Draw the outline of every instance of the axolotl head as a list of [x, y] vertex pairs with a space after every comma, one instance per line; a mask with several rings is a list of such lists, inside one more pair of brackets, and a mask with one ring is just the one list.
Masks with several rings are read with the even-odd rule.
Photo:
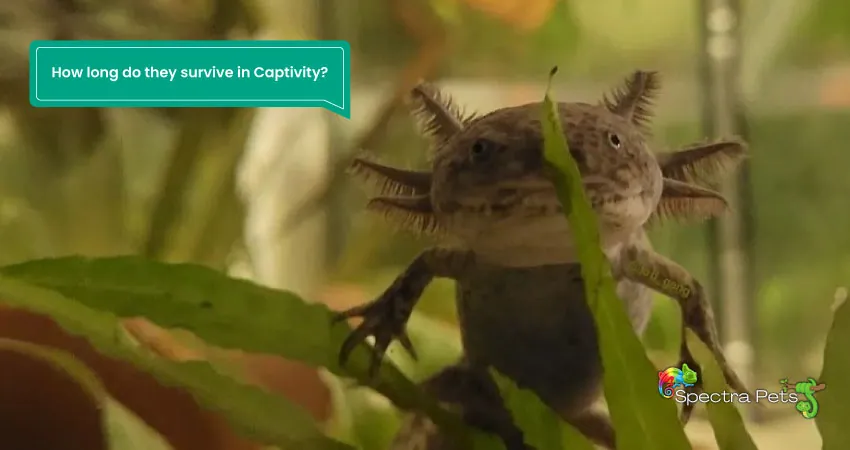
[[[389, 168], [363, 159], [355, 160], [355, 169], [369, 175], [378, 175], [383, 194], [371, 200], [369, 205], [401, 220], [411, 229], [437, 232], [457, 245], [470, 249], [483, 258], [502, 264], [533, 265], [575, 261], [568, 224], [544, 165], [541, 103], [535, 103], [499, 109], [484, 115], [465, 116], [445, 95], [425, 83], [412, 91], [417, 115], [423, 119], [425, 132], [433, 138], [431, 172], [415, 172]], [[656, 73], [637, 71], [620, 87], [598, 104], [578, 103], [558, 103], [558, 110], [570, 151], [578, 166], [586, 194], [598, 218], [603, 248], [614, 248], [644, 226], [651, 217], [663, 213], [686, 215], [723, 210], [725, 203], [717, 193], [690, 183], [699, 163], [678, 153], [677, 159], [663, 154], [660, 161], [673, 165], [666, 168], [671, 178], [665, 179], [665, 168], [650, 148], [648, 124], [650, 102], [659, 85]], [[736, 156], [744, 150], [737, 140], [697, 146], [688, 150], [691, 154], [717, 161], [723, 156]]]

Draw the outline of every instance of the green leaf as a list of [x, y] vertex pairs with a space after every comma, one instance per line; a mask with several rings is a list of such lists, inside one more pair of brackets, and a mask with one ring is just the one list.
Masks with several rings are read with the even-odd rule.
[[[261, 286], [246, 280], [238, 280], [199, 265], [162, 263], [131, 256], [104, 258], [69, 257], [38, 260], [0, 268], [0, 273], [33, 284], [58, 291], [92, 309], [106, 311], [121, 318], [144, 317], [161, 326], [188, 330], [206, 342], [224, 348], [234, 348], [253, 353], [274, 354], [325, 368], [338, 375], [355, 377], [365, 384], [369, 383], [367, 371], [372, 352], [364, 345], [357, 346], [345, 370], [338, 365], [338, 352], [351, 329], [345, 322], [332, 326], [332, 312], [323, 304], [305, 302], [294, 294]], [[425, 394], [393, 364], [385, 359], [377, 380], [370, 385], [401, 408], [421, 410], [458, 439], [466, 439], [468, 431], [457, 416], [446, 411], [433, 399]]]
[[[110, 450], [173, 450], [167, 441], [133, 413], [111, 397], [94, 372], [72, 355], [60, 350], [23, 341], [0, 338], [0, 352], [14, 352], [47, 363], [74, 380], [89, 396], [99, 413], [107, 446]], [[36, 388], [21, 385], [21, 389]]]
[[847, 429], [847, 419], [850, 415], [850, 385], [847, 381], [850, 370], [850, 353], [847, 349], [847, 344], [850, 340], [850, 308], [846, 301], [835, 310], [832, 326], [827, 338], [822, 373], [817, 381], [826, 385], [824, 390], [816, 394], [819, 405], [819, 413], [814, 419], [822, 437], [823, 445], [822, 450], [837, 450], [850, 448], [850, 434]]
[[354, 433], [354, 417], [348, 399], [348, 391], [354, 391], [345, 388], [344, 381], [332, 374], [325, 372], [321, 374], [321, 378], [324, 384], [328, 389], [331, 397], [332, 413], [329, 421], [325, 423], [325, 430], [328, 435], [336, 439], [356, 447], [362, 447], [358, 441]]
[[300, 448], [342, 450], [352, 448], [323, 436], [307, 412], [282, 397], [267, 394], [256, 388], [241, 384], [234, 380], [220, 375], [206, 362], [177, 363], [159, 358], [127, 344], [127, 339], [122, 339], [119, 319], [111, 314], [84, 306], [56, 292], [30, 285], [17, 280], [0, 277], [0, 302], [15, 307], [50, 316], [61, 326], [72, 333], [86, 337], [99, 351], [109, 356], [127, 361], [150, 373], [166, 385], [181, 387], [193, 395], [200, 405], [224, 415], [234, 427], [249, 438], [285, 448]]
[[[722, 402], [707, 402], [706, 408], [719, 450], [758, 450], [756, 445], [747, 431], [742, 417], [734, 403]], [[726, 382], [721, 370], [713, 356], [709, 350], [692, 331], [687, 330], [687, 338], [689, 346], [693, 351], [698, 360], [702, 363], [702, 371], [699, 375], [702, 379], [705, 393], [717, 393], [728, 391]]]
[[499, 388], [501, 395], [517, 426], [522, 430], [526, 444], [538, 450], [558, 450], [562, 449], [579, 450], [594, 450], [593, 444], [573, 427], [565, 422], [549, 407], [542, 402], [536, 394], [529, 390], [519, 388], [513, 381], [497, 372], [495, 369], [491, 369], [491, 374], [494, 378]]
[[335, 416], [340, 415], [344, 416], [347, 423], [349, 437], [351, 442], [356, 442], [358, 448], [371, 450], [388, 449], [401, 425], [401, 414], [385, 398], [371, 390], [346, 388], [344, 380], [337, 379], [335, 393]]
[[622, 302], [617, 296], [609, 265], [600, 247], [600, 237], [595, 214], [584, 191], [579, 170], [570, 153], [556, 105], [551, 99], [548, 88], [543, 103], [541, 119], [544, 137], [544, 155], [547, 162], [548, 174], [556, 188], [557, 194], [569, 222], [582, 269], [587, 301], [593, 312], [599, 336], [601, 356], [604, 368], [604, 390], [612, 420], [616, 429], [617, 449], [623, 450], [690, 449], [690, 444], [678, 419], [675, 403], [661, 397], [652, 387], [657, 384], [656, 370], [647, 357], [642, 344], [632, 328]]

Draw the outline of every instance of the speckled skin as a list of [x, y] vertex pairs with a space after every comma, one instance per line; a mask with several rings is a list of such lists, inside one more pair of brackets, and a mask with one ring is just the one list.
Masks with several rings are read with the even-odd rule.
[[[576, 258], [568, 225], [549, 181], [543, 175], [542, 135], [538, 104], [529, 104], [495, 111], [475, 120], [436, 153], [433, 165], [433, 180], [430, 194], [435, 218], [444, 230], [445, 240], [448, 244], [474, 252], [478, 259], [501, 265], [530, 267], [545, 264], [575, 262]], [[558, 107], [570, 150], [583, 176], [583, 183], [589, 199], [598, 216], [603, 248], [613, 249], [619, 246], [644, 224], [655, 209], [662, 194], [662, 174], [654, 155], [647, 145], [644, 133], [625, 118], [609, 113], [604, 106], [581, 103], [559, 103]], [[487, 157], [469, 157], [469, 150], [476, 144], [487, 146]]]

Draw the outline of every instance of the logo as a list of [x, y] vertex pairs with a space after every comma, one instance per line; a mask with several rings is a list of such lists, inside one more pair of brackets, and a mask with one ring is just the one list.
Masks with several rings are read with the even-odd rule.
[[819, 407], [818, 402], [814, 395], [817, 392], [825, 389], [826, 385], [823, 383], [819, 383], [814, 379], [810, 377], [808, 380], [795, 383], [789, 383], [787, 378], [779, 381], [782, 387], [781, 391], [784, 393], [790, 391], [797, 394], [798, 401], [795, 406], [796, 410], [806, 419], [812, 419], [816, 417], [819, 412]]
[[692, 392], [685, 389], [696, 385], [698, 378], [697, 372], [689, 368], [687, 364], [683, 364], [681, 368], [671, 367], [659, 372], [658, 390], [660, 395], [665, 398], [673, 398], [676, 402], [688, 405], [699, 403], [741, 403], [745, 404], [763, 402], [794, 405], [796, 410], [806, 419], [813, 419], [819, 414], [819, 404], [814, 394], [827, 388], [825, 383], [818, 383], [815, 379], [810, 377], [806, 380], [793, 383], [789, 383], [787, 378], [779, 380], [781, 388], [778, 392], [765, 389], [756, 389], [754, 393], [744, 392]]
[[670, 367], [662, 371], [658, 372], [659, 379], [658, 384], [658, 390], [661, 396], [665, 398], [671, 398], [676, 390], [680, 388], [690, 387], [694, 386], [698, 379], [697, 373], [689, 368], [687, 364], [683, 364], [681, 368], [674, 367]]

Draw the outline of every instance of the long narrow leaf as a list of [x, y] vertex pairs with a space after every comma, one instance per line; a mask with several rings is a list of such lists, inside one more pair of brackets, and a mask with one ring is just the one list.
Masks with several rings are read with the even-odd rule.
[[[735, 404], [727, 402], [707, 402], [706, 407], [719, 450], [758, 450], [747, 430], [742, 417]], [[728, 390], [722, 371], [709, 350], [694, 333], [688, 330], [687, 339], [689, 346], [693, 350], [698, 361], [702, 362], [702, 371], [699, 375], [703, 381], [704, 391], [708, 393], [720, 393]]]
[[604, 383], [605, 395], [616, 430], [617, 449], [626, 450], [689, 449], [690, 445], [677, 417], [675, 403], [661, 397], [653, 388], [657, 381], [655, 369], [647, 357], [643, 346], [632, 328], [622, 303], [617, 296], [609, 265], [601, 249], [596, 217], [584, 192], [578, 167], [570, 154], [556, 105], [551, 99], [547, 90], [543, 103], [541, 120], [544, 132], [544, 155], [549, 167], [549, 172], [570, 225], [581, 265], [588, 304], [591, 306], [599, 334], [601, 355], [604, 368]]
[[506, 406], [511, 413], [514, 421], [523, 433], [525, 442], [533, 448], [539, 450], [558, 450], [562, 449], [577, 450], [593, 450], [595, 446], [573, 427], [561, 420], [552, 409], [545, 405], [532, 391], [520, 388], [511, 380], [492, 369], [491, 372], [498, 386]]
[[850, 342], [850, 307], [846, 301], [836, 309], [831, 330], [828, 335], [824, 356], [823, 368], [821, 376], [817, 381], [826, 385], [824, 390], [817, 393], [818, 413], [814, 419], [822, 437], [823, 445], [822, 450], [841, 450], [850, 448], [850, 433], [847, 428], [847, 421], [850, 416], [850, 385], [847, 381], [850, 373], [850, 352], [847, 347]]

